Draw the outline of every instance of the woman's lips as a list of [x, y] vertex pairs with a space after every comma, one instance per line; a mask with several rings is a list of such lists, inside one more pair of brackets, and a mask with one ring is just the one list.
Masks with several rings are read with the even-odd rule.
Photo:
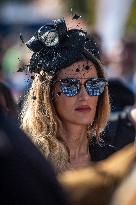
[[79, 106], [81, 107], [77, 107], [75, 110], [79, 112], [90, 112], [91, 110], [92, 109], [88, 106]]

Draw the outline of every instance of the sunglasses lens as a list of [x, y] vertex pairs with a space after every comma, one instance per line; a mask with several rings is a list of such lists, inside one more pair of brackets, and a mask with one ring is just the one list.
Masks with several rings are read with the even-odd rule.
[[88, 95], [93, 96], [98, 96], [102, 94], [104, 90], [106, 83], [104, 80], [100, 79], [90, 79], [92, 80], [88, 80], [86, 84], [86, 90], [88, 94]]
[[61, 90], [63, 94], [69, 97], [73, 97], [73, 96], [77, 95], [80, 88], [80, 86], [78, 80], [74, 79], [66, 78], [68, 79], [63, 79], [63, 81], [61, 81]]

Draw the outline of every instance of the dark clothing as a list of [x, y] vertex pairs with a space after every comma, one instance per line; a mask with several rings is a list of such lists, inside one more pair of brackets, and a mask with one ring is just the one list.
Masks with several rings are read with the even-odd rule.
[[108, 124], [108, 125], [102, 135], [102, 141], [100, 146], [96, 141], [95, 137], [93, 138], [91, 143], [90, 144], [90, 149], [91, 157], [93, 161], [97, 161], [105, 159], [113, 153], [119, 150], [130, 143], [133, 143], [135, 140], [135, 129], [132, 123], [128, 117], [128, 115], [122, 117], [122, 115], [118, 115], [120, 116], [114, 121], [110, 121]]
[[60, 186], [57, 181], [53, 170], [49, 163], [48, 163], [36, 148], [19, 128], [13, 120], [7, 118], [0, 109], [0, 204], [3, 205], [64, 205], [68, 204], [65, 194]]

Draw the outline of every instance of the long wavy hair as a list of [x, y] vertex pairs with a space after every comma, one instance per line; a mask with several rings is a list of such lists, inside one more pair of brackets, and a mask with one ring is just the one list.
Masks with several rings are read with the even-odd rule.
[[[64, 143], [59, 133], [62, 125], [61, 121], [58, 117], [56, 113], [55, 108], [53, 104], [53, 100], [51, 96], [52, 90], [51, 83], [54, 77], [51, 76], [42, 70], [39, 74], [36, 74], [31, 87], [29, 91], [25, 102], [23, 108], [21, 118], [21, 128], [31, 137], [33, 141], [40, 149], [46, 158], [50, 160], [53, 164], [58, 172], [63, 171], [68, 168], [69, 160], [69, 152], [67, 147]], [[108, 91], [108, 87], [106, 86], [101, 96], [99, 96], [98, 101], [95, 117], [92, 125], [88, 125], [88, 135], [91, 139], [92, 133], [95, 133], [96, 138], [99, 143], [99, 138], [100, 134], [104, 128], [106, 126], [110, 111], [109, 96]], [[101, 66], [95, 65], [97, 72], [99, 78], [104, 78], [104, 74]]]

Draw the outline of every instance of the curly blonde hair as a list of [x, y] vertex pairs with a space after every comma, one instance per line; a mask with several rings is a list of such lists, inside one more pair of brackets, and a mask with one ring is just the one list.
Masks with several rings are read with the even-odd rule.
[[[36, 74], [26, 100], [23, 107], [21, 118], [21, 128], [31, 137], [33, 141], [40, 149], [46, 158], [52, 162], [55, 167], [57, 172], [63, 171], [68, 168], [69, 160], [69, 153], [67, 147], [64, 143], [61, 136], [59, 135], [59, 131], [61, 126], [61, 122], [56, 114], [55, 109], [52, 102], [51, 93], [52, 92], [50, 84], [53, 77], [46, 73], [43, 70], [40, 74]], [[101, 132], [106, 125], [108, 118], [110, 110], [109, 98], [108, 91], [108, 87], [106, 86], [102, 94], [99, 98], [96, 112], [95, 117], [93, 124], [88, 126], [88, 135], [91, 137], [92, 132], [95, 132], [96, 138], [99, 143], [99, 137]], [[98, 69], [97, 68], [98, 77], [104, 78], [103, 72], [100, 66], [97, 65]]]

